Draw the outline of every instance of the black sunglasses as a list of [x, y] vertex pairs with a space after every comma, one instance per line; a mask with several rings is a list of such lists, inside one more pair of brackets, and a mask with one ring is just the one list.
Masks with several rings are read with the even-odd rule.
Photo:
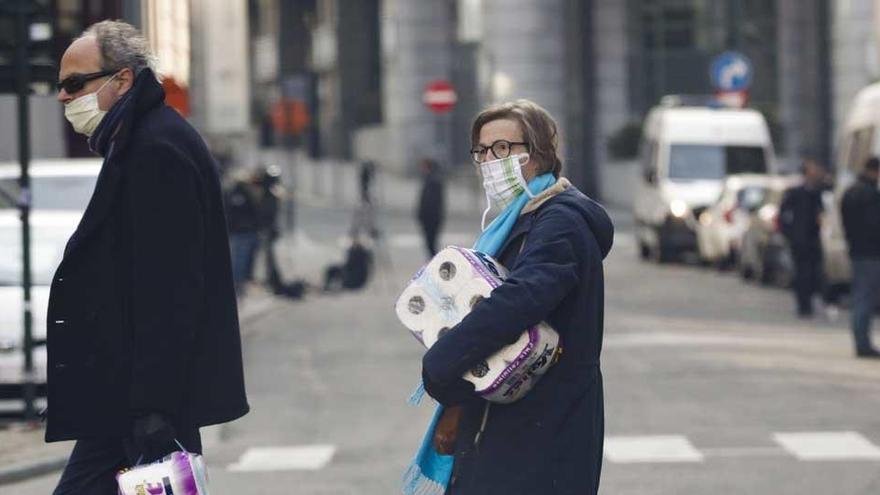
[[118, 71], [114, 70], [105, 70], [84, 74], [73, 74], [61, 81], [57, 83], [58, 90], [63, 89], [69, 94], [73, 94], [82, 90], [86, 84], [89, 81], [113, 74]]

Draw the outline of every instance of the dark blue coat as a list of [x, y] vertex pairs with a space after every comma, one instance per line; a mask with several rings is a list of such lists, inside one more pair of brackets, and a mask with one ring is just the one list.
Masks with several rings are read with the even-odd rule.
[[[524, 494], [597, 494], [602, 458], [604, 427], [602, 378], [599, 365], [603, 331], [604, 286], [603, 261], [613, 242], [613, 225], [601, 206], [571, 187], [518, 219], [498, 259], [512, 271], [509, 278], [423, 356], [423, 377], [428, 393], [444, 405], [463, 404], [464, 410], [455, 447], [455, 467], [448, 493], [459, 495]], [[472, 385], [460, 378], [464, 372], [506, 345], [513, 343], [525, 328], [545, 320], [559, 332], [564, 345], [561, 359], [523, 399], [509, 405], [490, 404], [474, 395]]]
[[199, 134], [174, 110], [164, 104], [164, 91], [148, 69], [136, 78], [129, 103], [111, 139], [93, 196], [52, 280], [48, 312], [48, 407], [47, 442], [92, 437], [123, 437], [130, 434], [132, 417], [148, 412], [159, 412], [170, 418], [178, 430], [229, 421], [248, 412], [244, 386], [240, 336], [220, 184], [213, 159]]

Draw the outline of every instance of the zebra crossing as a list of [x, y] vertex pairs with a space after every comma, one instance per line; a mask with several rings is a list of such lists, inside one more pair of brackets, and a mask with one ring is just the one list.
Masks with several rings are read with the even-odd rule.
[[[795, 461], [810, 462], [865, 461], [880, 462], [880, 447], [857, 431], [824, 431], [820, 432], [783, 432], [769, 434], [768, 445], [747, 447], [698, 447], [685, 435], [652, 435], [606, 436], [604, 447], [605, 460], [611, 464], [665, 464], [704, 463], [726, 458], [771, 457], [789, 458]], [[337, 451], [337, 446], [326, 444], [312, 445], [259, 447], [248, 448], [236, 462], [226, 467], [228, 472], [313, 471], [322, 469], [329, 465]]]
[[727, 457], [748, 457], [771, 456], [790, 457], [799, 461], [880, 461], [880, 448], [857, 431], [825, 431], [823, 432], [793, 432], [771, 433], [768, 445], [736, 448], [712, 447], [700, 448], [683, 435], [626, 436], [606, 436], [604, 448], [606, 461], [613, 464], [664, 463], [699, 463]]

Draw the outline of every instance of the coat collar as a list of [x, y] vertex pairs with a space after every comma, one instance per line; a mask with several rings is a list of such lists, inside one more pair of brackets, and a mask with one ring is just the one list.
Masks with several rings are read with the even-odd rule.
[[554, 185], [548, 188], [533, 198], [526, 204], [521, 212], [522, 215], [536, 210], [548, 200], [571, 187], [570, 181], [564, 177], [560, 177]]
[[498, 253], [504, 253], [507, 248], [519, 237], [528, 233], [534, 225], [535, 217], [534, 213], [549, 200], [573, 186], [568, 179], [561, 177], [555, 184], [530, 200], [524, 207], [520, 214], [520, 218], [518, 219]]

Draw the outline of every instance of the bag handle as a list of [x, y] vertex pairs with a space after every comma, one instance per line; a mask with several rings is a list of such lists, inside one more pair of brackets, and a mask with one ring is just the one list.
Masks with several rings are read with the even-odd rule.
[[[191, 454], [190, 453], [176, 438], [174, 440], [175, 444], [179, 447], [181, 451], [187, 454]], [[133, 467], [139, 467], [142, 463], [144, 456], [145, 455], [141, 454]]]

